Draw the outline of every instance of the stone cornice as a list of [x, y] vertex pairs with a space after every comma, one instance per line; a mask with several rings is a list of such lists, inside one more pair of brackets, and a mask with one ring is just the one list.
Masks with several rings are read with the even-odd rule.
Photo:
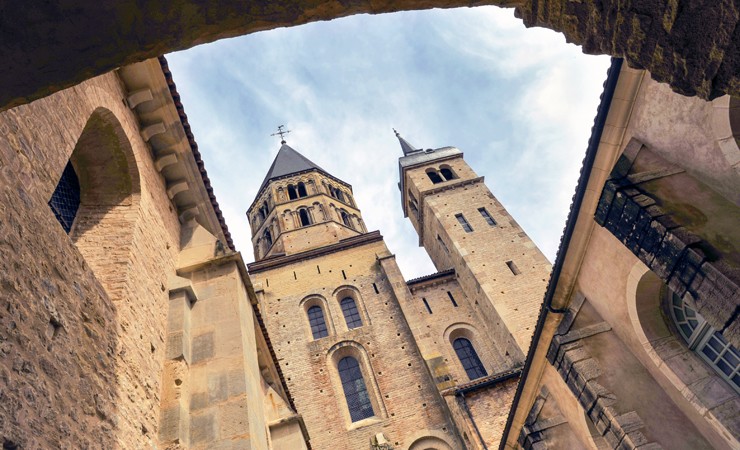
[[379, 231], [375, 231], [344, 239], [337, 243], [295, 254], [275, 257], [253, 263], [246, 265], [250, 274], [255, 274], [264, 271], [273, 269], [298, 262], [322, 256], [350, 248], [371, 243], [382, 241], [383, 238]]

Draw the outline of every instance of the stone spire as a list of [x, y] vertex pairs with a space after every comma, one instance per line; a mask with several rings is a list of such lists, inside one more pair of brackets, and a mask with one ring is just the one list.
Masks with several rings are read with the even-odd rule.
[[415, 153], [422, 151], [421, 149], [417, 149], [403, 138], [397, 130], [393, 129], [394, 132], [400, 143], [404, 155], [407, 155]]

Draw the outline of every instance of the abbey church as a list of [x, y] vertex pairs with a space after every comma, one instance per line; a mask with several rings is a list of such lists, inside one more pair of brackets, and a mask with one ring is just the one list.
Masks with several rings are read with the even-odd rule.
[[[740, 105], [734, 85], [738, 72], [730, 44], [711, 89], [697, 80], [691, 89], [672, 78], [673, 90], [659, 58], [641, 70], [634, 55], [612, 59], [556, 260], [550, 263], [467, 162], [462, 148], [397, 136], [399, 212], [410, 221], [437, 272], [406, 280], [379, 230], [368, 230], [350, 180], [341, 180], [301, 154], [302, 144], [283, 141], [270, 167], [248, 167], [249, 172], [264, 179], [244, 218], [250, 222], [255, 261], [246, 261], [235, 248], [200, 151], [165, 57], [141, 60], [22, 101], [6, 94], [0, 119], [0, 438], [4, 449], [406, 449], [738, 449], [740, 444]], [[525, 21], [550, 24], [528, 1], [516, 8]]]

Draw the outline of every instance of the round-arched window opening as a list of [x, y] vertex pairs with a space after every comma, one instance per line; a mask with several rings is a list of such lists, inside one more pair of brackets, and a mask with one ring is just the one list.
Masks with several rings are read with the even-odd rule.
[[690, 306], [686, 300], [681, 298], [675, 292], [668, 290], [671, 317], [688, 347], [699, 355], [704, 360], [740, 394], [740, 352], [724, 338], [722, 334], [711, 326], [703, 317]]
[[297, 185], [297, 189], [298, 197], [302, 198], [307, 196], [307, 193], [305, 185], [303, 182], [299, 182]]
[[328, 329], [325, 320], [323, 311], [320, 306], [315, 305], [310, 307], [307, 311], [309, 322], [311, 329], [312, 335], [314, 339], [319, 339], [328, 336]]
[[345, 297], [340, 303], [341, 308], [347, 324], [348, 329], [352, 329], [357, 328], [362, 326], [362, 320], [356, 305], [355, 300], [351, 297]]
[[301, 224], [301, 226], [306, 226], [311, 225], [311, 222], [309, 214], [307, 210], [305, 209], [300, 209], [299, 212], [299, 216]]
[[355, 358], [348, 356], [340, 360], [337, 367], [344, 392], [347, 405], [350, 413], [351, 421], [354, 422], [375, 416], [373, 409], [372, 404], [359, 364]]
[[458, 357], [470, 380], [474, 380], [488, 375], [470, 340], [461, 337], [454, 340], [453, 343], [453, 347]]
[[296, 189], [294, 185], [291, 184], [287, 187], [289, 199], [292, 200], [297, 199], [298, 197]]
[[351, 220], [348, 214], [343, 210], [341, 210], [340, 213], [342, 220], [345, 226], [349, 227], [354, 229], [353, 224], [352, 226]]
[[440, 165], [440, 171], [439, 171], [442, 177], [447, 181], [458, 178], [450, 166], [446, 165], [442, 165], [441, 167]]
[[444, 181], [436, 170], [432, 168], [426, 169], [426, 173], [429, 178], [432, 182], [433, 184], [437, 184], [442, 182]]

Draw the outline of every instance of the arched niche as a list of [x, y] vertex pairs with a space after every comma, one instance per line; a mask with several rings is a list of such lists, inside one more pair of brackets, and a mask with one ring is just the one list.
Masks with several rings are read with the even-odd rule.
[[323, 313], [328, 335], [331, 336], [335, 334], [335, 329], [331, 312], [327, 300], [323, 296], [317, 295], [311, 295], [304, 298], [299, 302], [299, 306], [303, 311], [303, 329], [308, 341], [317, 340], [314, 339], [309, 319], [309, 309], [315, 306], [321, 308]]
[[[349, 285], [342, 285], [334, 290], [332, 295], [336, 302], [340, 311], [341, 309], [341, 304], [342, 300], [348, 297], [353, 299], [357, 309], [361, 317], [363, 327], [369, 325], [371, 322], [365, 303], [359, 291], [356, 287]], [[345, 320], [342, 320], [342, 328], [347, 331], [347, 325]]]
[[[387, 412], [382, 400], [382, 396], [367, 352], [361, 344], [355, 341], [345, 340], [337, 343], [328, 350], [326, 360], [329, 367], [337, 405], [345, 421], [346, 428], [353, 429], [374, 422], [387, 416]], [[338, 371], [338, 364], [344, 357], [352, 357], [358, 362], [373, 410], [375, 416], [356, 422], [352, 422]]]
[[104, 108], [97, 108], [90, 116], [73, 150], [70, 161], [78, 177], [80, 188], [80, 206], [70, 233], [71, 238], [109, 294], [113, 294], [113, 286], [123, 284], [127, 277], [127, 271], [120, 268], [128, 264], [137, 216], [134, 212], [138, 209], [141, 189], [139, 172], [131, 145], [119, 121], [112, 112]]
[[[454, 342], [459, 338], [467, 339], [472, 345], [477, 355], [486, 371], [489, 375], [495, 372], [495, 365], [496, 359], [492, 351], [482, 338], [478, 330], [471, 324], [463, 322], [458, 322], [452, 324], [445, 329], [444, 334], [444, 340], [446, 345], [445, 354], [449, 355], [447, 359], [450, 361], [455, 360], [453, 364], [455, 368], [454, 373], [458, 375], [458, 380], [467, 380], [467, 375], [465, 370], [454, 349]], [[464, 378], [459, 377], [464, 376]]]
[[629, 316], [635, 336], [644, 349], [648, 360], [654, 365], [648, 368], [658, 383], [669, 389], [667, 392], [676, 404], [687, 416], [709, 441], [719, 448], [738, 448], [740, 433], [735, 416], [740, 405], [740, 399], [736, 392], [705, 362], [694, 352], [689, 349], [673, 323], [668, 308], [668, 288], [656, 274], [651, 271], [642, 263], [638, 261], [633, 267], [628, 279], [626, 298]]
[[411, 443], [407, 448], [409, 450], [453, 450], [454, 447], [450, 441], [448, 436], [443, 433], [436, 430], [424, 430], [414, 434], [410, 439]]

